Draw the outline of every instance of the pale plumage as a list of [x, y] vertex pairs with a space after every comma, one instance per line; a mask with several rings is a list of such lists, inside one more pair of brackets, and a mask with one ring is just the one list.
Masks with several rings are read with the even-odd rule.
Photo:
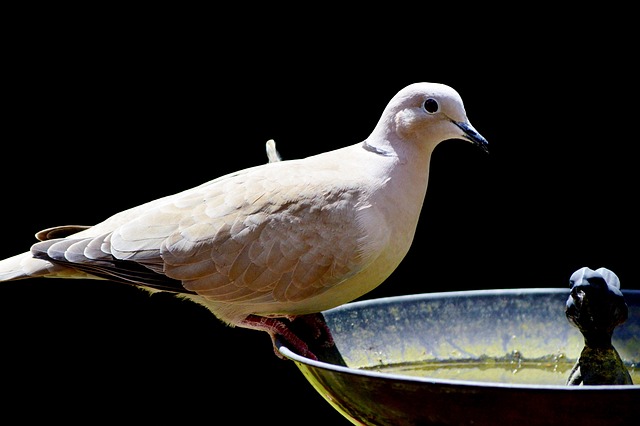
[[449, 86], [431, 83], [416, 83], [404, 88], [390, 101], [370, 136], [363, 142], [302, 159], [281, 161], [272, 141], [267, 144], [268, 163], [226, 175], [191, 189], [123, 211], [92, 227], [70, 226], [52, 228], [36, 234], [39, 241], [27, 252], [0, 262], [0, 281], [40, 277], [108, 279], [141, 286], [148, 289], [175, 292], [205, 306], [221, 320], [230, 325], [264, 330], [274, 338], [278, 333], [303, 354], [310, 355], [304, 343], [289, 331], [285, 320], [316, 313], [354, 300], [380, 285], [398, 266], [411, 245], [427, 188], [430, 157], [434, 148], [442, 141], [455, 138], [467, 140], [486, 149], [487, 142], [469, 123], [460, 96]]

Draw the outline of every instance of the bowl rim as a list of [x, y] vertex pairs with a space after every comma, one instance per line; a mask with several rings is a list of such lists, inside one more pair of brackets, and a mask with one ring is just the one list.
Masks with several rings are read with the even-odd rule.
[[[421, 383], [439, 385], [491, 388], [505, 388], [509, 389], [582, 392], [605, 391], [623, 392], [633, 390], [640, 390], [640, 384], [626, 385], [582, 385], [578, 386], [512, 383], [433, 378], [418, 376], [412, 376], [347, 367], [304, 357], [293, 352], [277, 338], [276, 345], [279, 352], [291, 361], [317, 369], [328, 370], [333, 372], [398, 382]], [[564, 293], [568, 294], [568, 289], [560, 288], [514, 288], [506, 289], [468, 290], [459, 291], [424, 293], [384, 297], [380, 298], [361, 300], [341, 305], [323, 312], [332, 312], [384, 303], [388, 303], [408, 300], [448, 298], [488, 295], [538, 294], [542, 293], [549, 294]], [[623, 294], [632, 294], [640, 297], [640, 290], [628, 289], [622, 290]]]

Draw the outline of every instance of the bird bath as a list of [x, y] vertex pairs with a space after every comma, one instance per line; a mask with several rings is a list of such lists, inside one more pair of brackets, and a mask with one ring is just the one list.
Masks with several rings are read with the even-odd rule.
[[612, 342], [631, 374], [634, 385], [567, 386], [566, 380], [584, 345], [582, 334], [567, 321], [564, 311], [569, 289], [541, 288], [433, 293], [383, 298], [355, 302], [322, 312], [337, 344], [332, 350], [315, 350], [318, 361], [296, 355], [281, 343], [277, 343], [280, 353], [294, 362], [308, 381], [338, 412], [356, 425], [491, 425], [500, 424], [539, 425], [626, 425], [638, 420], [640, 390], [640, 290], [622, 291], [629, 309], [629, 319], [615, 330]]

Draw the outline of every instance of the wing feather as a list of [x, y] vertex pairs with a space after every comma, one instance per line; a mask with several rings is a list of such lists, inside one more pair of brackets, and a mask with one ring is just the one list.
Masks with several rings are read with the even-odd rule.
[[[287, 178], [279, 174], [281, 162], [269, 164], [270, 168], [255, 168], [221, 178], [179, 194], [161, 199], [118, 214], [95, 227], [78, 232], [75, 239], [47, 241], [47, 257], [91, 272], [89, 263], [95, 262], [93, 271], [97, 274], [118, 276], [126, 281], [167, 287], [177, 291], [196, 293], [214, 302], [274, 303], [299, 300], [319, 294], [357, 272], [368, 261], [360, 256], [364, 231], [356, 218], [363, 189], [351, 179], [349, 185], [337, 185], [344, 170], [328, 170], [311, 177], [306, 168], [296, 166], [297, 162], [288, 162]], [[321, 193], [312, 188], [312, 183], [327, 188]], [[83, 228], [71, 227], [61, 233]]]

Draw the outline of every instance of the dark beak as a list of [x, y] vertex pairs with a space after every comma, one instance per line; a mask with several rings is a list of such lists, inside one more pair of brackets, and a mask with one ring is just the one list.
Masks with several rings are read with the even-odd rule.
[[472, 127], [469, 123], [452, 121], [453, 123], [459, 127], [464, 133], [464, 139], [469, 141], [483, 149], [484, 152], [489, 153], [488, 146], [488, 141]]

